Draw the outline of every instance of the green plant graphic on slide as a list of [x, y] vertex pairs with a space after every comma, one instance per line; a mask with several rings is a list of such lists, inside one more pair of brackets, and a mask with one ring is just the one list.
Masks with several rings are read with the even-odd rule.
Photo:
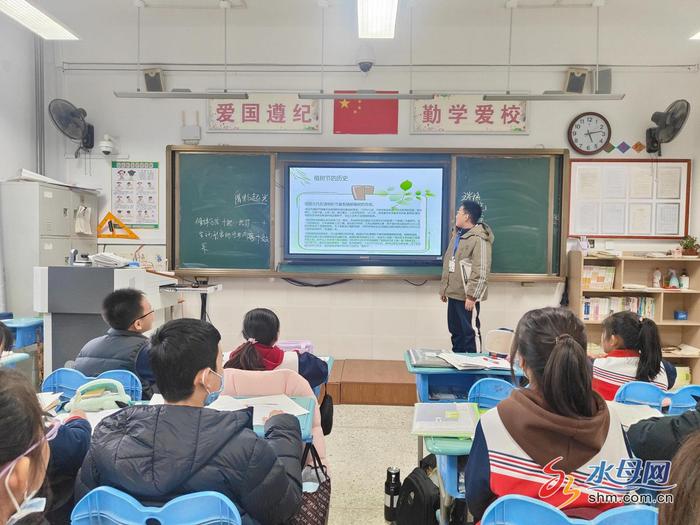
[[427, 199], [436, 196], [429, 189], [410, 191], [413, 187], [413, 183], [409, 180], [404, 180], [399, 186], [400, 192], [393, 187], [389, 187], [385, 190], [375, 191], [375, 195], [387, 196], [392, 201], [395, 203], [391, 209], [395, 211], [398, 207], [406, 205], [415, 198], [417, 200]]

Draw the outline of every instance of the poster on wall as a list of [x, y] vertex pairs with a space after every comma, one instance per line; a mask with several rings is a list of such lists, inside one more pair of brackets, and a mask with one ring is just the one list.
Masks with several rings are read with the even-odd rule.
[[412, 104], [412, 124], [411, 133], [416, 134], [528, 134], [529, 130], [527, 118], [527, 101], [489, 102], [483, 100], [483, 94], [436, 94], [433, 100], [414, 100]]
[[131, 162], [113, 161], [112, 166], [112, 177], [111, 210], [114, 215], [127, 225], [133, 228], [144, 228], [153, 229], [158, 228], [159, 215], [158, 210], [159, 162]]
[[248, 99], [213, 99], [207, 101], [207, 128], [209, 132], [265, 132], [321, 133], [320, 104], [318, 100], [301, 100], [296, 93], [248, 93]]

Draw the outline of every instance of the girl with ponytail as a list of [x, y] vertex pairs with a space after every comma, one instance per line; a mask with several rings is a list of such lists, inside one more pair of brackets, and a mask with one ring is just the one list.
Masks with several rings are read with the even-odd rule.
[[589, 501], [589, 495], [598, 491], [588, 479], [593, 469], [604, 461], [616, 465], [631, 457], [626, 444], [621, 423], [591, 386], [592, 378], [590, 363], [586, 355], [587, 339], [584, 325], [570, 310], [562, 308], [544, 308], [527, 312], [518, 324], [511, 349], [511, 363], [518, 363], [529, 380], [529, 387], [514, 390], [509, 397], [482, 416], [476, 430], [466, 470], [467, 505], [477, 521], [493, 499], [509, 494], [518, 494], [540, 499], [561, 509], [570, 517], [590, 520], [603, 511], [623, 504]]
[[607, 355], [603, 358], [594, 359], [593, 368], [593, 387], [605, 400], [613, 400], [618, 389], [627, 382], [636, 381], [650, 382], [665, 390], [673, 386], [677, 374], [674, 365], [662, 359], [661, 344], [658, 329], [654, 321], [646, 318], [641, 319], [634, 313], [626, 311], [612, 314], [605, 319], [602, 326], [601, 346]]
[[243, 322], [242, 334], [245, 341], [230, 354], [224, 368], [232, 368], [244, 370], [255, 370], [259, 371], [281, 369], [290, 369], [298, 373], [307, 380], [312, 389], [326, 381], [328, 370], [326, 362], [309, 353], [285, 352], [275, 345], [279, 337], [280, 323], [279, 319], [273, 311], [265, 308], [256, 308], [246, 313]]

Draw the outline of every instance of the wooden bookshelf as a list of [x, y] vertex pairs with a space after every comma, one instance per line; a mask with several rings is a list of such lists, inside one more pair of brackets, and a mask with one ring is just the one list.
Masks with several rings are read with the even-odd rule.
[[[583, 318], [583, 297], [630, 296], [654, 297], [655, 301], [655, 310], [654, 319], [659, 329], [663, 346], [677, 346], [683, 343], [700, 349], [700, 289], [692, 288], [686, 291], [651, 288], [652, 274], [657, 267], [665, 277], [669, 268], [677, 269], [678, 275], [685, 268], [690, 278], [690, 285], [700, 288], [700, 258], [647, 258], [635, 256], [605, 257], [584, 256], [581, 251], [569, 251], [568, 256], [568, 276], [569, 306], [579, 317]], [[608, 290], [594, 289], [584, 289], [582, 285], [583, 265], [612, 266], [616, 269], [613, 288]], [[700, 354], [696, 356], [664, 355], [667, 359], [680, 366], [690, 367], [693, 384], [700, 384]], [[602, 321], [583, 321], [587, 329], [589, 341], [599, 343], [602, 331]], [[675, 310], [686, 310], [688, 314], [688, 321], [678, 321], [673, 318]], [[638, 289], [624, 289], [625, 284], [645, 285], [650, 288]]]

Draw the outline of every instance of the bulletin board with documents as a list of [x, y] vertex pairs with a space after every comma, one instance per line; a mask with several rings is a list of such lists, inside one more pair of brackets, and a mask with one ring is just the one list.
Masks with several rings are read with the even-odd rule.
[[687, 234], [690, 200], [691, 161], [687, 159], [629, 160], [620, 159], [612, 160], [575, 159], [571, 161], [570, 225], [569, 237], [579, 237], [680, 239]]

